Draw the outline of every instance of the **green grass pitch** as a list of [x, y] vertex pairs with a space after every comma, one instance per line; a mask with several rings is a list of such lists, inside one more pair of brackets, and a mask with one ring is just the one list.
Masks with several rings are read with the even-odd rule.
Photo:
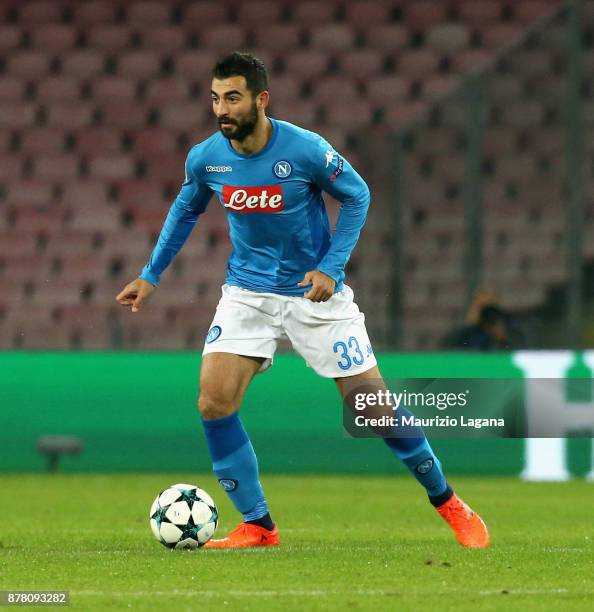
[[135, 609], [140, 610], [437, 610], [590, 610], [594, 596], [593, 484], [582, 481], [551, 484], [496, 478], [453, 478], [456, 490], [481, 513], [491, 530], [492, 546], [486, 550], [462, 550], [439, 515], [430, 507], [419, 484], [408, 478], [328, 476], [263, 476], [263, 481], [282, 540], [280, 548], [231, 551], [171, 551], [160, 545], [150, 531], [147, 514], [154, 497], [162, 488], [179, 481], [200, 485], [214, 496], [221, 514], [218, 537], [237, 524], [238, 517], [212, 475], [0, 475], [0, 497], [3, 517], [0, 532], [0, 590], [70, 590], [71, 608], [83, 610]]

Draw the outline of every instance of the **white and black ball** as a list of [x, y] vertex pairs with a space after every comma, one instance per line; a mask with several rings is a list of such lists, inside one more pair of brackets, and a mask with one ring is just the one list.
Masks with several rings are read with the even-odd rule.
[[185, 484], [175, 484], [162, 491], [156, 498], [151, 507], [149, 516], [151, 529], [156, 538], [166, 547], [178, 549], [195, 549], [200, 547], [210, 540], [216, 529], [218, 521], [218, 513], [216, 505], [210, 495], [195, 485]]

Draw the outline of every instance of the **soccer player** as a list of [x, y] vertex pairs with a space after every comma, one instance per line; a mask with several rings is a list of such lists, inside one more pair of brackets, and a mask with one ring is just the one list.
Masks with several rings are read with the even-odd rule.
[[[219, 131], [190, 150], [185, 167], [185, 179], [167, 217], [154, 250], [139, 277], [124, 288], [115, 299], [137, 313], [158, 284], [160, 276], [181, 248], [214, 195], [227, 214], [232, 249], [221, 297], [204, 344], [198, 404], [215, 475], [244, 521], [224, 539], [209, 541], [207, 548], [232, 548], [277, 545], [280, 541], [260, 482], [256, 454], [239, 416], [243, 395], [254, 376], [270, 367], [279, 338], [286, 338], [320, 376], [334, 379], [343, 398], [358, 386], [382, 381], [360, 310], [354, 302], [352, 290], [344, 283], [344, 268], [356, 244], [368, 210], [370, 195], [367, 185], [345, 158], [320, 136], [290, 123], [266, 117], [269, 95], [267, 74], [262, 61], [248, 54], [234, 52], [214, 66], [211, 96]], [[490, 539], [484, 522], [454, 493], [445, 478], [441, 465], [420, 428], [412, 428], [405, 435], [385, 436], [385, 443], [426, 490], [430, 502], [446, 520], [463, 546], [479, 548], [487, 546]], [[334, 234], [330, 231], [322, 190], [342, 202]], [[402, 407], [398, 414], [409, 414]]]

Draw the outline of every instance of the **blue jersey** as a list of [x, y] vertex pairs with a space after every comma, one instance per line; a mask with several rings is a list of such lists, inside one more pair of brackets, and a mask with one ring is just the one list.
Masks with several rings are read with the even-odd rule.
[[[368, 186], [347, 161], [336, 152], [321, 136], [286, 122], [270, 119], [272, 126], [271, 138], [263, 149], [252, 155], [243, 155], [234, 150], [229, 141], [219, 132], [192, 148], [186, 160], [186, 177], [178, 196], [172, 205], [149, 261], [140, 274], [142, 278], [156, 285], [162, 273], [181, 248], [214, 194], [226, 212], [232, 249], [227, 268], [226, 283], [253, 291], [290, 295], [302, 295], [309, 289], [297, 286], [306, 272], [317, 269], [333, 278], [337, 283], [335, 291], [341, 291], [345, 266], [357, 241], [367, 213], [370, 199]], [[341, 203], [336, 229], [332, 235], [321, 191], [325, 191]]]

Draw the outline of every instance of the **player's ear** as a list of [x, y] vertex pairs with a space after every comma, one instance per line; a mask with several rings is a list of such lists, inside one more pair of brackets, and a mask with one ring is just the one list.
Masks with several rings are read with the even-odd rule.
[[269, 93], [268, 91], [264, 91], [259, 94], [258, 95], [256, 99], [257, 105], [258, 110], [263, 110], [267, 108], [269, 101]]

